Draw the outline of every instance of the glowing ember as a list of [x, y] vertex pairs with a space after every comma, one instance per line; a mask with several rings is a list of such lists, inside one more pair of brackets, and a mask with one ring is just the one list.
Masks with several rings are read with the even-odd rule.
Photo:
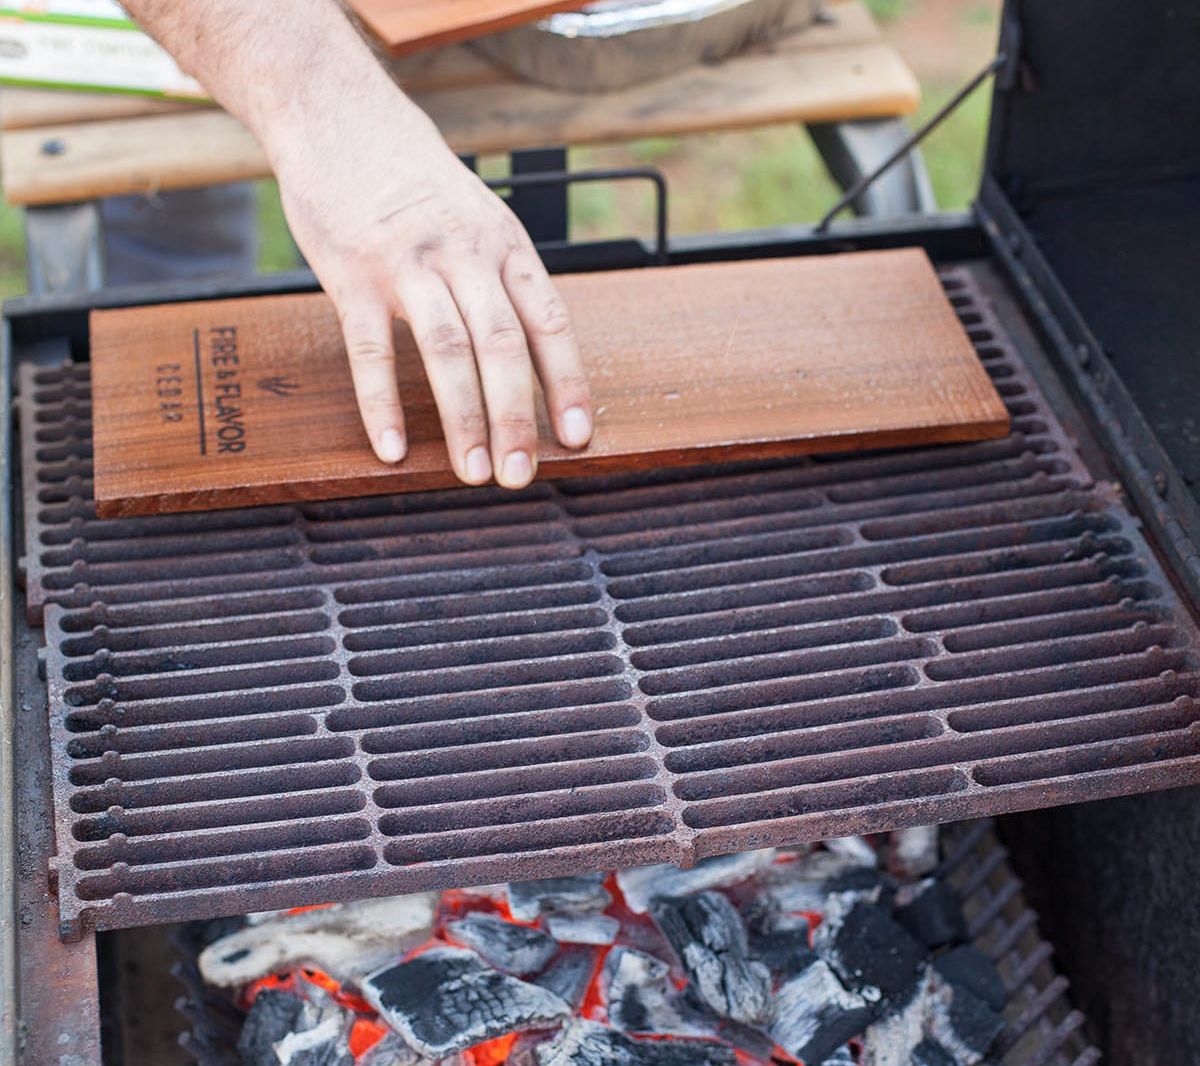
[[[883, 1062], [935, 1061], [965, 1066], [981, 1064], [1002, 1024], [1003, 992], [991, 963], [966, 941], [957, 901], [946, 884], [930, 878], [928, 855], [904, 855], [915, 876], [898, 882], [894, 840], [849, 838], [828, 845], [713, 859], [688, 871], [660, 868], [488, 889], [445, 891], [437, 900], [429, 938], [396, 954], [387, 966], [338, 980], [320, 968], [305, 966], [263, 976], [242, 986], [235, 1003], [248, 1012], [265, 990], [288, 998], [274, 1015], [291, 1003], [312, 1003], [296, 1024], [319, 1017], [325, 1031], [340, 1025], [344, 1048], [357, 1062], [411, 1053], [451, 1055], [454, 1066], [821, 1066], [875, 1066]], [[296, 1029], [287, 1048], [316, 1033]], [[573, 939], [592, 929], [606, 931], [606, 937]], [[664, 897], [662, 885], [681, 893]]]

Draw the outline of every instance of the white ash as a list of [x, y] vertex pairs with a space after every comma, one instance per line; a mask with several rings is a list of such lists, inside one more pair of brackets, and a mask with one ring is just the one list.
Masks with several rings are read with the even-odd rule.
[[611, 916], [599, 914], [587, 915], [551, 915], [546, 921], [546, 928], [550, 935], [560, 943], [602, 946], [614, 943], [620, 928], [620, 922]]
[[872, 1016], [872, 1009], [863, 997], [843, 987], [831, 967], [823, 961], [818, 960], [781, 986], [776, 994], [769, 1032], [777, 1044], [792, 1055], [813, 1066], [828, 1061], [842, 1045], [861, 1032]]
[[544, 914], [558, 913], [563, 914], [587, 913], [603, 911], [613, 900], [603, 883], [607, 874], [597, 873], [507, 884], [506, 890], [510, 912], [519, 921], [535, 921]]
[[887, 869], [901, 881], [920, 878], [932, 872], [939, 864], [939, 827], [935, 825], [908, 828], [890, 833], [887, 851]]
[[628, 868], [618, 871], [616, 875], [618, 885], [630, 910], [638, 914], [646, 913], [655, 897], [683, 896], [715, 888], [730, 886], [748, 878], [772, 863], [776, 854], [774, 848], [704, 859], [689, 869], [682, 869], [670, 864]]
[[869, 867], [874, 867], [878, 865], [878, 855], [875, 848], [862, 836], [845, 836], [824, 841], [824, 846], [829, 852], [857, 865]]
[[736, 1066], [736, 1057], [732, 1048], [709, 1042], [682, 1040], [654, 1040], [638, 1041], [626, 1035], [586, 1019], [574, 1018], [551, 1040], [536, 1047], [537, 1066]]
[[412, 1049], [396, 1033], [390, 1033], [368, 1050], [357, 1062], [357, 1066], [471, 1066], [471, 1060], [460, 1054], [438, 1060], [432, 1059]]
[[770, 1012], [771, 974], [765, 965], [749, 958], [748, 939], [741, 917], [727, 898], [719, 893], [708, 891], [689, 896], [655, 899], [650, 912], [691, 979], [693, 990], [701, 1001], [720, 1016], [753, 1025], [764, 1021]]
[[488, 967], [474, 952], [451, 947], [436, 947], [372, 974], [360, 985], [365, 998], [410, 1047], [436, 1059], [516, 1031], [550, 1027], [571, 1014], [567, 1003], [551, 992]]
[[685, 999], [672, 985], [669, 978], [670, 967], [660, 959], [626, 947], [616, 947], [606, 958], [602, 975], [609, 1022], [616, 1028], [628, 1033], [704, 1037], [713, 1035], [714, 1027], [688, 1006]]
[[976, 1066], [984, 1061], [988, 1050], [1003, 1026], [1002, 1018], [971, 994], [946, 982], [933, 969], [926, 967], [915, 993], [902, 1010], [881, 1018], [868, 1027], [864, 1035], [862, 1066], [908, 1066], [923, 1059], [919, 1050], [935, 1047], [953, 1066]]
[[301, 966], [316, 967], [340, 981], [357, 979], [423, 942], [432, 935], [438, 894], [423, 893], [342, 904], [293, 914], [278, 914], [217, 940], [201, 953], [198, 964], [207, 982], [222, 987], [238, 987], [278, 971]]
[[313, 987], [309, 999], [289, 991], [266, 989], [259, 992], [242, 1028], [238, 1043], [239, 1055], [245, 1066], [353, 1066], [347, 1043], [354, 1016], [333, 1001], [323, 990]]

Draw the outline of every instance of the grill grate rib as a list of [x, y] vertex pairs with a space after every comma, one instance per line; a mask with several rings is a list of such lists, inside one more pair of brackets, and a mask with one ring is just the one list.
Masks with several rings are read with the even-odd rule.
[[88, 369], [21, 367], [19, 404], [26, 513], [26, 595], [31, 618], [45, 624], [57, 823], [57, 879], [64, 933], [661, 861], [687, 862], [721, 852], [1050, 805], [1200, 781], [1197, 634], [1112, 485], [1095, 484], [964, 268], [943, 280], [1015, 419], [1008, 439], [977, 444], [538, 484], [519, 494], [479, 489], [205, 514], [97, 521], [91, 499]]

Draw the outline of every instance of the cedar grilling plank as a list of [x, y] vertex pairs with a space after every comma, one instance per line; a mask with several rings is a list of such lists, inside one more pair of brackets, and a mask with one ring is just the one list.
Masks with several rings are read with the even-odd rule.
[[[984, 439], [1006, 435], [1009, 417], [922, 251], [902, 250], [562, 276], [556, 280], [570, 309], [592, 387], [597, 429], [589, 447], [576, 453], [555, 444], [539, 394], [539, 476], [551, 478], [728, 460]], [[396, 467], [375, 460], [360, 421], [336, 315], [324, 294], [310, 294], [97, 311], [90, 317], [96, 498], [101, 516], [164, 513], [456, 486], [429, 386], [408, 328], [397, 322], [398, 372], [409, 437], [409, 456]]]
[[350, 7], [379, 40], [394, 54], [398, 55], [435, 46], [451, 44], [526, 23], [556, 12], [577, 9], [583, 6], [583, 0], [464, 0], [350, 0]]

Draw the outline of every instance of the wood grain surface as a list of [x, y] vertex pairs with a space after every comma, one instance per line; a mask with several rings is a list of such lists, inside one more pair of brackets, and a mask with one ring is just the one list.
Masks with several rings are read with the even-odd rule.
[[[908, 250], [662, 268], [559, 277], [558, 284], [570, 307], [592, 388], [597, 417], [595, 439], [580, 453], [553, 443], [539, 396], [540, 477], [570, 476], [728, 459], [983, 439], [1007, 433], [1008, 415], [946, 298], [923, 251]], [[408, 328], [397, 323], [398, 371], [410, 442], [409, 456], [396, 467], [375, 460], [360, 422], [334, 310], [323, 294], [312, 294], [92, 312], [91, 329], [96, 499], [101, 516], [168, 512], [437, 488], [455, 485], [429, 387]]]
[[[883, 37], [861, 0], [828, 0], [826, 21], [715, 64], [704, 64], [649, 83], [610, 93], [570, 93], [524, 83], [459, 46], [413, 55], [393, 66], [456, 152], [482, 154], [558, 144], [583, 144], [756, 127], [774, 123], [831, 122], [911, 114], [921, 101], [917, 81], [902, 57]], [[0, 142], [0, 166], [7, 200], [22, 205], [54, 204], [114, 195], [147, 193], [270, 176], [270, 166], [259, 144], [235, 118], [221, 110], [169, 102], [110, 98], [7, 88], [3, 94], [5, 133]], [[42, 150], [53, 141], [55, 152]]]
[[581, 8], [586, 0], [348, 0], [349, 6], [385, 47], [396, 54], [462, 41], [532, 21], [555, 12]]

